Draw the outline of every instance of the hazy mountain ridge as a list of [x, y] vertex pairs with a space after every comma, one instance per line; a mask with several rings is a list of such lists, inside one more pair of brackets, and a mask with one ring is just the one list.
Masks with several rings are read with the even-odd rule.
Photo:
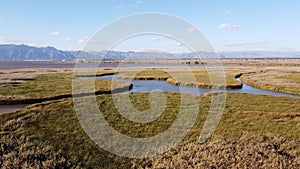
[[58, 50], [53, 47], [43, 47], [41, 48], [33, 47], [25, 45], [0, 45], [0, 60], [6, 61], [13, 60], [64, 60], [62, 59], [68, 60], [72, 60], [75, 58], [74, 57], [70, 52], [66, 51]]
[[[192, 53], [170, 53], [148, 52], [138, 52], [130, 51], [126, 52], [116, 51], [85, 52], [86, 51], [67, 51], [59, 50], [53, 47], [35, 47], [24, 45], [3, 44], [5, 45], [0, 45], [0, 61], [27, 60], [64, 60], [87, 59], [93, 59], [116, 60], [150, 60], [154, 60], [161, 59], [159, 60], [170, 59], [196, 59], [199, 57]], [[222, 58], [300, 58], [300, 52], [266, 52], [262, 51], [252, 52], [247, 51], [243, 52], [222, 52], [218, 54]], [[213, 53], [203, 52], [197, 52], [198, 55], [203, 56], [209, 56]]]

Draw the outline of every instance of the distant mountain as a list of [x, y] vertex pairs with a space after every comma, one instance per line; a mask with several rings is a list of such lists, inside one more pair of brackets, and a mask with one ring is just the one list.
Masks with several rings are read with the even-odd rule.
[[76, 58], [69, 52], [55, 49], [54, 47], [43, 47], [41, 48], [33, 47], [25, 45], [16, 45], [6, 44], [4, 45], [0, 45], [0, 60], [4, 61], [17, 60], [64, 60], [62, 59], [68, 60], [72, 60]]
[[[200, 56], [205, 56], [208, 58], [213, 53], [203, 52], [197, 52], [197, 54], [193, 53], [176, 53], [150, 52], [141, 52], [127, 51], [129, 52], [113, 51], [88, 52], [82, 51], [65, 51], [56, 49], [53, 47], [35, 47], [24, 45], [5, 44], [0, 46], [0, 61], [25, 60], [60, 60], [91, 59], [114, 60], [155, 60], [178, 59], [196, 59]], [[223, 52], [219, 53], [220, 58], [282, 58], [300, 58], [300, 52], [262, 52], [264, 51], [252, 52], [247, 51], [245, 52]]]

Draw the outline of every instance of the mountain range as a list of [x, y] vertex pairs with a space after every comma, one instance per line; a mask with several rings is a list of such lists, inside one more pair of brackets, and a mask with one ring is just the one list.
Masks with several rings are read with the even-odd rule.
[[[36, 47], [24, 45], [6, 44], [2, 44], [0, 47], [0, 61], [27, 60], [59, 60], [92, 59], [117, 60], [122, 60], [126, 59], [133, 60], [141, 60], [148, 59], [146, 60], [157, 59], [163, 60], [166, 59], [194, 59], [199, 58], [193, 53], [175, 53], [149, 52], [140, 52], [128, 51], [129, 52], [114, 51], [86, 52], [82, 51], [69, 51], [59, 50], [53, 47]], [[250, 51], [240, 52], [220, 52], [219, 54], [220, 58], [300, 58], [300, 52], [274, 52], [260, 51], [256, 52]], [[201, 56], [205, 55], [206, 56], [212, 54], [207, 52], [196, 52]]]

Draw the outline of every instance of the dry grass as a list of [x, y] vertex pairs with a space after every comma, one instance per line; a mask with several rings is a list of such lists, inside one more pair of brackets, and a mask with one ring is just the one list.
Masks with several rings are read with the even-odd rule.
[[264, 89], [276, 91], [283, 92], [300, 95], [300, 68], [285, 68], [280, 67], [276, 68], [271, 68], [255, 72], [248, 73], [244, 73], [242, 77], [241, 75], [241, 80], [246, 83], [252, 86]]
[[169, 169], [181, 168], [246, 168], [300, 168], [300, 152], [288, 153], [287, 150], [293, 150], [296, 146], [299, 150], [300, 145], [298, 141], [292, 140], [288, 140], [282, 137], [267, 137], [259, 135], [246, 134], [239, 138], [231, 137], [217, 136], [208, 143], [204, 144], [195, 143], [186, 143], [158, 156], [133, 162], [132, 168], [171, 168]]

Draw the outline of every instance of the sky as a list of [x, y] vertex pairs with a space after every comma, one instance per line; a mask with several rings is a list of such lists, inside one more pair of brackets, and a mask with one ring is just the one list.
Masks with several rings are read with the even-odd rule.
[[[281, 0], [241, 0], [237, 1], [229, 0], [213, 0], [209, 1], [193, 0], [180, 1], [170, 0], [109, 0], [111, 1], [66, 0], [0, 0], [0, 44], [23, 44], [40, 47], [51, 46], [63, 50], [82, 50], [89, 39], [105, 26], [122, 17], [145, 12], [155, 12], [169, 14], [183, 19], [192, 24], [196, 28], [207, 38], [217, 52], [229, 51], [300, 51], [300, 1], [294, 0], [283, 1]], [[114, 48], [116, 50], [126, 51], [130, 50], [137, 51], [141, 51], [150, 49], [167, 51], [172, 52], [180, 52], [186, 50], [179, 42], [156, 35], [142, 35], [139, 37], [133, 37], [124, 41]]]

